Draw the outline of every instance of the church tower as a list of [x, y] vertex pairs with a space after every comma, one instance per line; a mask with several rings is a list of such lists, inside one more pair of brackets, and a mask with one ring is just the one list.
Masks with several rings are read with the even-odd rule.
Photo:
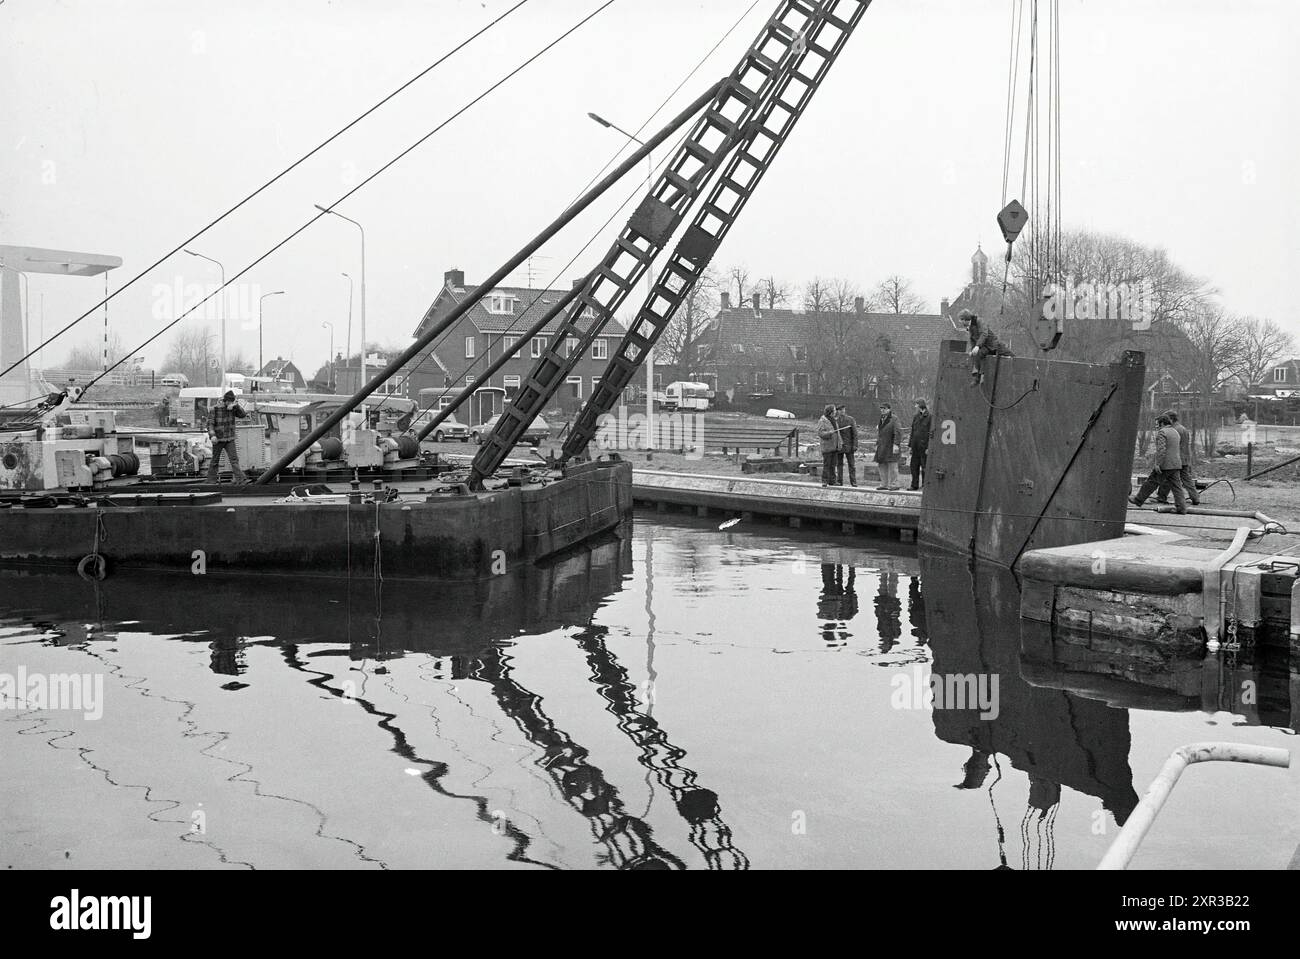
[[973, 285], [985, 285], [988, 281], [988, 256], [982, 252], [982, 246], [977, 249], [971, 260], [972, 267], [971, 276]]

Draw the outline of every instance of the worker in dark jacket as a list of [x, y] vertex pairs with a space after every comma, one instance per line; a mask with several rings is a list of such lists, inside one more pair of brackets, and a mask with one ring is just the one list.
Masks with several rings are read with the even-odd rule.
[[1168, 416], [1162, 413], [1156, 420], [1157, 428], [1155, 449], [1152, 460], [1152, 471], [1140, 488], [1137, 494], [1129, 500], [1134, 506], [1141, 507], [1150, 494], [1158, 488], [1162, 491], [1167, 488], [1172, 490], [1177, 514], [1185, 514], [1187, 510], [1181, 478], [1182, 463], [1179, 446], [1180, 438]]
[[1006, 356], [1013, 356], [1010, 350], [1000, 340], [994, 331], [983, 324], [975, 313], [969, 310], [963, 310], [958, 318], [967, 330], [969, 342], [969, 353], [971, 360], [972, 385], [978, 385], [983, 380], [982, 365], [984, 357], [989, 355]]
[[819, 420], [816, 428], [820, 441], [820, 448], [822, 455], [822, 486], [835, 486], [839, 451], [842, 445], [835, 418], [835, 409], [833, 405], [827, 405], [822, 416]]
[[898, 490], [898, 468], [900, 427], [889, 403], [880, 403], [880, 417], [877, 428], [877, 439], [874, 459], [878, 468], [881, 484], [877, 489], [884, 490]]
[[857, 425], [855, 419], [848, 414], [844, 403], [836, 406], [835, 417], [841, 441], [837, 471], [839, 485], [844, 485], [846, 464], [850, 485], [857, 487], [855, 464], [854, 459], [858, 445]]
[[909, 435], [911, 482], [910, 490], [919, 490], [923, 481], [931, 429], [931, 417], [924, 399], [915, 400], [916, 413], [913, 418]]
[[[1190, 431], [1180, 422], [1177, 413], [1172, 410], [1166, 410], [1164, 415], [1170, 419], [1173, 427], [1178, 432], [1180, 439], [1179, 447], [1182, 464], [1180, 475], [1180, 480], [1189, 502], [1194, 506], [1199, 504], [1199, 492], [1192, 473], [1191, 465], [1192, 443]], [[1160, 490], [1157, 494], [1156, 502], [1168, 504], [1168, 491]]]
[[207, 427], [212, 443], [212, 456], [207, 474], [209, 483], [216, 485], [219, 481], [219, 464], [222, 450], [225, 450], [232, 472], [232, 481], [238, 486], [249, 482], [240, 467], [236, 441], [236, 421], [247, 417], [247, 413], [237, 401], [233, 391], [227, 391], [224, 395], [221, 404], [213, 409]]

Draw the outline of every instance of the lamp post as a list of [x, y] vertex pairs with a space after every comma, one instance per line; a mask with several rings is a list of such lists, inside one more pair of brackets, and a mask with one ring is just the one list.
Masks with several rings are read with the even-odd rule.
[[226, 370], [227, 353], [226, 348], [226, 311], [225, 307], [226, 291], [226, 276], [224, 266], [220, 261], [196, 252], [187, 248], [183, 251], [190, 255], [206, 260], [215, 264], [219, 267], [221, 274], [221, 323], [221, 349], [220, 378], [219, 385], [224, 386]]
[[353, 296], [353, 291], [354, 285], [351, 276], [346, 272], [341, 274], [349, 280], [349, 296], [348, 319], [345, 337], [345, 350], [344, 352], [345, 364], [350, 363], [350, 343], [352, 324]]
[[263, 357], [263, 331], [262, 318], [263, 302], [267, 297], [277, 295], [282, 295], [286, 292], [282, 290], [264, 294], [259, 298], [258, 317], [258, 332], [259, 342], [258, 365], [259, 376], [264, 368]]
[[[646, 425], [647, 449], [655, 449], [655, 438], [653, 398], [654, 394], [654, 350], [651, 346], [647, 351], [644, 359], [646, 367]], [[644, 142], [610, 121], [593, 112], [588, 112], [588, 117], [602, 126], [619, 132], [630, 140], [644, 146]], [[652, 187], [654, 166], [652, 155], [647, 154], [647, 190]], [[646, 275], [648, 300], [653, 291], [653, 277], [648, 265]]]
[[[360, 371], [360, 386], [364, 386], [367, 382], [366, 369], [366, 327], [365, 238], [364, 229], [360, 223], [332, 209], [328, 209], [316, 204], [315, 208], [325, 213], [334, 215], [355, 225], [359, 230], [361, 239], [360, 312], [360, 330], [361, 348]], [[363, 405], [362, 409], [363, 423], [366, 411]]]
[[330, 342], [328, 366], [329, 367], [328, 382], [332, 392], [334, 389], [334, 347], [333, 342], [334, 332], [334, 328], [332, 323], [328, 321], [322, 321], [322, 328], [328, 327], [330, 331]]

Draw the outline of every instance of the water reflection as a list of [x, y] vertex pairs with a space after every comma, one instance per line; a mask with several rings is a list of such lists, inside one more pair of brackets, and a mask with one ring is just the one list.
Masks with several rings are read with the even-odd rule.
[[1121, 826], [1138, 802], [1128, 762], [1130, 737], [1127, 712], [1061, 690], [1034, 687], [1020, 675], [1020, 592], [1011, 571], [980, 566], [972, 570], [964, 559], [924, 554], [920, 557], [925, 610], [932, 652], [932, 680], [958, 690], [996, 689], [996, 711], [968, 702], [937, 702], [932, 715], [936, 734], [943, 741], [968, 746], [971, 751], [955, 784], [956, 788], [986, 791], [1003, 866], [1005, 830], [997, 802], [997, 786], [1011, 772], [1002, 770], [1000, 756], [1028, 780], [1028, 800], [1019, 821], [1023, 853], [1020, 867], [1052, 868], [1055, 854], [1054, 824], [1063, 785], [1097, 798]]
[[[146, 728], [171, 750], [151, 774], [212, 785], [212, 775], [315, 817], [313, 837], [346, 843], [351, 866], [443, 865], [447, 847], [466, 843], [465, 863], [653, 869], [780, 867], [789, 863], [916, 866], [948, 854], [964, 866], [1051, 869], [1065, 845], [1056, 824], [1066, 789], [1095, 798], [1119, 825], [1135, 806], [1130, 709], [1232, 711], [1257, 724], [1295, 727], [1296, 681], [1286, 649], [1260, 645], [1229, 658], [1194, 655], [1059, 633], [1020, 620], [1018, 584], [1007, 571], [968, 568], [964, 560], [864, 549], [804, 538], [664, 523], [595, 544], [552, 562], [474, 584], [125, 575], [92, 584], [62, 574], [0, 571], [0, 657], [10, 664], [42, 651], [93, 657], [115, 676], [115, 710], [98, 729], [74, 728], [49, 745], [88, 757], [110, 782], [147, 783], [146, 765], [118, 776], [141, 698], [176, 706], [183, 729], [179, 745], [165, 714]], [[912, 675], [943, 692], [929, 715], [891, 706], [891, 682]], [[203, 839], [223, 863], [263, 866], [260, 850], [211, 835]], [[399, 793], [388, 758], [398, 756], [415, 790], [386, 806], [391, 823], [367, 811], [370, 803]], [[289, 828], [291, 814], [256, 804], [241, 830]], [[812, 836], [791, 833], [790, 810], [808, 811]], [[46, 763], [0, 774], [21, 782], [56, 766]], [[1084, 828], [1073, 837], [1071, 866], [1081, 864]], [[0, 724], [0, 738], [25, 726]]]

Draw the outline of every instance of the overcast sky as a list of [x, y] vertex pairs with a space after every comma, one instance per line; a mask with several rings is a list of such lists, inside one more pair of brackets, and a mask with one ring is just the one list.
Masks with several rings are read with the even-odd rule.
[[[109, 277], [115, 288], [508, 7], [507, 0], [3, 0], [0, 8], [0, 242], [118, 255], [125, 263]], [[1288, 0], [1062, 0], [1062, 187], [1066, 224], [1116, 232], [1168, 250], [1174, 261], [1216, 283], [1230, 311], [1276, 318], [1300, 337], [1300, 310], [1290, 282], [1300, 269], [1300, 4]], [[868, 287], [892, 272], [909, 276], [931, 310], [961, 290], [975, 244], [998, 248], [1010, 0], [876, 0], [715, 260], [801, 284], [814, 275], [844, 277]], [[366, 228], [368, 339], [403, 347], [451, 267], [463, 268], [470, 284], [484, 277], [556, 215], [625, 141], [585, 116], [591, 110], [635, 131], [749, 7], [752, 0], [617, 0], [609, 9], [338, 208]], [[233, 275], [354, 185], [603, 1], [532, 1], [249, 205], [191, 244]], [[326, 358], [332, 321], [340, 351], [347, 322], [348, 272], [360, 280], [359, 234], [349, 223], [327, 216], [245, 275], [246, 289], [287, 291], [265, 302], [265, 353], [292, 357], [310, 374]], [[216, 267], [179, 252], [112, 302], [109, 322], [129, 347], [154, 332], [170, 304], [158, 289], [216, 281]], [[557, 280], [566, 263], [637, 184], [632, 180], [567, 230], [534, 265], [535, 281], [567, 286], [607, 249], [621, 217]], [[42, 293], [47, 335], [102, 297], [103, 280], [31, 275], [32, 325], [36, 334]], [[777, 1], [759, 0], [751, 13], [653, 122], [651, 129], [731, 69]], [[73, 345], [97, 341], [103, 320], [96, 316], [49, 348], [43, 365], [56, 365]], [[257, 330], [232, 321], [229, 344], [256, 358]], [[150, 364], [161, 364], [169, 334], [144, 352]]]

